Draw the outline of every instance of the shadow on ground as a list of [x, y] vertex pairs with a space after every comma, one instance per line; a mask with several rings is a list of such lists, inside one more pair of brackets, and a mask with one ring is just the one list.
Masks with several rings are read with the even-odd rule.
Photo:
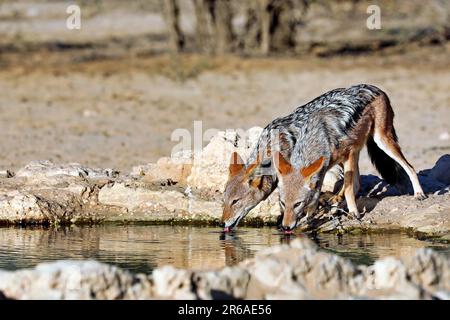
[[[378, 176], [372, 175], [361, 175], [361, 189], [358, 195], [357, 203], [362, 218], [368, 213], [374, 210], [377, 206], [379, 202], [388, 197], [398, 197], [407, 194], [413, 195], [413, 191], [411, 183], [405, 188], [404, 186], [397, 187], [389, 184]], [[450, 154], [445, 154], [439, 158], [433, 168], [423, 170], [418, 173], [419, 180], [425, 194], [430, 195], [443, 195], [450, 192]], [[355, 217], [349, 216], [345, 201], [338, 204], [333, 204], [327, 202], [333, 194], [329, 193], [324, 193], [321, 197], [321, 206], [319, 206], [319, 214], [315, 216], [312, 220], [308, 222], [304, 218], [301, 224], [307, 224], [314, 229], [316, 229], [334, 219], [355, 219]], [[281, 225], [282, 216], [277, 220]], [[399, 190], [405, 189], [404, 193]]]

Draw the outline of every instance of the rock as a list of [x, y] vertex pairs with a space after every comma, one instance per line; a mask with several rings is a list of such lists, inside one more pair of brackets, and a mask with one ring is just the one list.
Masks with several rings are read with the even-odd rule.
[[204, 216], [205, 221], [213, 221], [220, 218], [222, 214], [222, 206], [220, 202], [214, 201], [210, 201], [201, 199], [194, 196], [192, 198], [188, 196], [188, 211], [191, 216], [195, 216], [199, 219]]
[[436, 293], [439, 292], [446, 292], [450, 295], [450, 280], [449, 259], [442, 255], [438, 255], [433, 250], [424, 248], [416, 251], [415, 255], [407, 259], [406, 263], [408, 267], [408, 276], [413, 281], [430, 292]]
[[391, 257], [376, 261], [372, 266], [355, 266], [348, 260], [318, 249], [312, 241], [306, 238], [298, 238], [287, 244], [277, 245], [258, 252], [254, 258], [246, 260], [235, 266], [217, 270], [203, 271], [184, 270], [166, 266], [155, 269], [151, 275], [133, 274], [115, 267], [92, 261], [63, 261], [40, 264], [34, 269], [11, 272], [0, 270], [0, 290], [4, 298], [13, 299], [223, 299], [227, 298], [238, 299], [421, 299], [448, 298], [450, 290], [450, 258], [429, 249], [419, 249], [414, 256], [406, 260], [395, 259]]
[[0, 221], [11, 223], [29, 224], [42, 223], [71, 223], [75, 222], [79, 219], [86, 219], [90, 221], [95, 221], [95, 215], [90, 214], [86, 215], [82, 210], [80, 201], [75, 195], [70, 192], [59, 190], [55, 190], [37, 191], [33, 193], [15, 190], [0, 196]]
[[341, 186], [342, 186], [344, 175], [342, 166], [338, 165], [336, 165], [331, 168], [327, 172], [325, 175], [323, 183], [321, 190], [323, 192], [330, 192], [334, 193], [338, 192]]
[[171, 190], [153, 190], [145, 188], [129, 186], [124, 183], [116, 183], [111, 186], [105, 186], [99, 191], [98, 198], [99, 203], [101, 204], [125, 208], [129, 211], [136, 212], [142, 210], [154, 211], [161, 210], [172, 212], [187, 212], [189, 205], [187, 197], [183, 194], [177, 191]]
[[84, 167], [77, 163], [73, 163], [64, 165], [57, 165], [47, 160], [43, 160], [41, 161], [33, 161], [31, 162], [23, 168], [20, 169], [16, 174], [17, 177], [24, 177], [37, 180], [62, 175], [81, 177], [85, 178], [88, 177], [92, 179], [105, 178], [114, 178], [118, 176], [119, 172], [115, 170], [111, 169], [95, 169]]
[[436, 235], [443, 234], [447, 231], [450, 226], [450, 221], [448, 217], [450, 216], [450, 208], [446, 207], [436, 208], [431, 207], [424, 210], [414, 210], [411, 214], [407, 214], [399, 223], [400, 224], [415, 231], [420, 232], [431, 235], [434, 234]]
[[400, 261], [393, 258], [386, 258], [375, 262], [373, 266], [368, 267], [366, 272], [367, 279], [363, 290], [365, 294], [376, 296], [381, 294], [380, 298], [401, 299], [430, 299], [450, 290], [450, 276], [449, 272], [450, 262], [444, 255], [440, 255], [430, 249], [423, 248], [416, 251], [415, 255], [405, 261]]
[[442, 132], [439, 136], [439, 140], [450, 140], [450, 134], [447, 132]]
[[179, 188], [175, 189], [161, 188], [152, 188], [145, 184], [135, 185], [131, 183], [119, 182], [110, 185], [106, 185], [100, 189], [98, 196], [98, 203], [108, 207], [115, 207], [120, 209], [124, 209], [123, 213], [120, 217], [108, 216], [104, 217], [107, 221], [111, 220], [116, 221], [120, 220], [151, 221], [171, 221], [176, 220], [180, 221], [187, 220], [210, 222], [214, 221], [220, 217], [222, 213], [221, 203], [202, 199], [190, 194]]
[[319, 251], [314, 243], [307, 239], [296, 239], [288, 245], [273, 247], [260, 251], [254, 259], [243, 263], [253, 276], [250, 281], [248, 297], [252, 299], [271, 298], [289, 298], [289, 290], [295, 294], [289, 299], [337, 299], [346, 297], [355, 290], [353, 282], [358, 280], [359, 271], [350, 263], [342, 258]]
[[201, 299], [227, 299], [231, 298], [236, 299], [244, 299], [246, 296], [248, 283], [251, 276], [247, 270], [239, 267], [226, 267], [218, 271], [216, 271], [194, 274], [193, 281], [197, 289], [197, 296]]
[[375, 197], [361, 197], [357, 200], [357, 204], [360, 211], [365, 213], [361, 220], [346, 219], [345, 217], [336, 217], [334, 220], [326, 221], [322, 224], [318, 224], [316, 227], [319, 232], [328, 232], [338, 230], [342, 231], [363, 230], [406, 230], [423, 233], [428, 235], [445, 236], [450, 230], [450, 194], [447, 193], [442, 195], [429, 195], [429, 198], [424, 201], [417, 201], [413, 197], [408, 195], [379, 198]]
[[432, 168], [430, 173], [429, 175], [436, 180], [446, 185], [450, 185], [450, 155], [448, 154], [447, 154], [440, 157], [433, 168]]
[[144, 181], [151, 182], [167, 182], [171, 184], [179, 183], [183, 185], [187, 185], [187, 177], [190, 175], [192, 166], [190, 156], [189, 158], [183, 157], [185, 158], [179, 157], [173, 158], [163, 157], [158, 160], [156, 164], [150, 164], [138, 166], [133, 167], [131, 174], [131, 176], [142, 176]]
[[10, 178], [14, 177], [15, 173], [9, 170], [0, 170], [0, 178]]
[[151, 277], [153, 285], [152, 290], [156, 298], [173, 299], [222, 299], [229, 298], [240, 299], [245, 297], [247, 286], [250, 276], [247, 271], [236, 267], [226, 267], [218, 271], [198, 272], [187, 270], [181, 270], [170, 266], [166, 266], [154, 270]]
[[362, 290], [365, 295], [370, 296], [375, 295], [381, 297], [380, 298], [409, 299], [431, 298], [431, 296], [422, 297], [422, 293], [416, 283], [409, 281], [406, 266], [400, 261], [393, 258], [386, 258], [377, 262], [367, 270], [369, 275], [366, 281], [366, 287]]
[[[443, 155], [437, 161], [433, 168], [420, 171], [418, 175], [422, 188], [426, 194], [435, 193], [433, 194], [441, 195], [449, 192], [450, 188], [450, 155]], [[379, 177], [372, 175], [362, 176], [362, 184], [360, 194], [371, 196], [398, 196], [402, 194], [394, 187], [391, 186]], [[412, 189], [410, 188], [410, 193], [412, 193]]]
[[192, 276], [192, 272], [185, 270], [179, 270], [170, 266], [164, 266], [166, 267], [159, 268], [153, 271], [152, 277], [153, 285], [153, 292], [157, 297], [165, 299], [171, 298], [172, 299], [191, 299], [191, 300], [196, 298], [195, 292], [192, 292], [191, 280]]
[[128, 272], [115, 267], [93, 261], [85, 261], [81, 262], [71, 261], [60, 261], [53, 263], [45, 263], [38, 265], [34, 270], [22, 270], [15, 272], [8, 272], [0, 271], [0, 289], [7, 298], [20, 299], [37, 299], [70, 300], [75, 299], [80, 300], [103, 299], [111, 300], [116, 299], [139, 298], [144, 299], [150, 297], [151, 291], [148, 290], [149, 287], [144, 278], [138, 278], [132, 275]]
[[224, 188], [228, 178], [228, 169], [231, 153], [239, 148], [239, 135], [235, 132], [219, 132], [202, 151], [194, 155], [194, 160], [191, 173], [187, 179], [188, 186], [194, 190], [207, 195], [213, 196], [224, 191]]
[[13, 191], [1, 196], [0, 197], [0, 220], [13, 222], [15, 221], [19, 222], [24, 221], [42, 221], [46, 219], [46, 214], [39, 204], [39, 199], [35, 196], [31, 194], [22, 193], [18, 191]]
[[434, 193], [435, 194], [443, 194], [448, 192], [442, 191], [449, 188], [443, 183], [437, 180], [433, 177], [430, 174], [431, 170], [427, 170], [427, 174], [423, 174], [422, 171], [418, 174], [419, 180], [423, 189], [426, 194]]

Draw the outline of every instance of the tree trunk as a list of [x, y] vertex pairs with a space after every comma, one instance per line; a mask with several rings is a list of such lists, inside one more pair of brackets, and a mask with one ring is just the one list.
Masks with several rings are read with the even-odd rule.
[[259, 22], [259, 10], [256, 1], [257, 0], [254, 0], [246, 2], [245, 13], [245, 22], [244, 31], [242, 34], [238, 34], [238, 43], [240, 48], [245, 51], [253, 51], [254, 49], [259, 47], [259, 37], [260, 33]]
[[212, 17], [212, 4], [211, 0], [193, 0], [194, 7], [196, 19], [196, 32], [195, 36], [196, 46], [200, 51], [211, 53], [214, 47], [213, 40], [213, 32], [212, 28], [213, 24]]
[[296, 24], [295, 11], [296, 7], [299, 3], [299, 1], [293, 0], [273, 0], [272, 3], [272, 8], [271, 35], [271, 44], [275, 50], [283, 50], [295, 47], [295, 30]]
[[169, 33], [169, 38], [171, 50], [175, 52], [180, 52], [183, 48], [185, 43], [185, 39], [183, 34], [179, 25], [179, 8], [177, 0], [163, 0], [163, 5], [164, 15], [166, 23]]
[[220, 54], [229, 52], [232, 50], [234, 37], [233, 33], [232, 22], [233, 15], [230, 0], [214, 0], [214, 8], [213, 19], [215, 28], [216, 48], [216, 52]]
[[263, 55], [267, 55], [271, 48], [271, 30], [273, 10], [272, 1], [270, 0], [258, 0], [259, 5], [260, 27], [261, 27], [260, 44], [260, 50]]
[[194, 7], [196, 18], [196, 36], [197, 47], [202, 51], [219, 53], [219, 54], [228, 52], [232, 50], [233, 46], [234, 37], [232, 25], [232, 19], [233, 17], [231, 5], [231, 0], [193, 0]]

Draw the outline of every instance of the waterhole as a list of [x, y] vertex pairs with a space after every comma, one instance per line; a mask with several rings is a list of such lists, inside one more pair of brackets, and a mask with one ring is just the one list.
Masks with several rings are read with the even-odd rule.
[[404, 233], [366, 234], [354, 235], [348, 234], [339, 236], [332, 234], [321, 234], [316, 236], [305, 234], [299, 234], [287, 237], [279, 233], [274, 227], [252, 228], [241, 227], [232, 234], [223, 234], [219, 228], [211, 227], [177, 226], [159, 225], [153, 226], [125, 225], [102, 225], [100, 226], [34, 228], [0, 227], [0, 269], [13, 270], [33, 267], [39, 263], [60, 260], [95, 260], [115, 265], [133, 272], [151, 273], [154, 268], [165, 265], [170, 265], [181, 268], [207, 269], [233, 265], [245, 259], [253, 257], [257, 251], [270, 246], [288, 242], [297, 237], [309, 237], [318, 244], [321, 249], [332, 252], [349, 259], [356, 264], [370, 265], [378, 258], [388, 256], [402, 257], [414, 254], [416, 249], [424, 247], [432, 248], [450, 255], [450, 244], [428, 240], [420, 240]]

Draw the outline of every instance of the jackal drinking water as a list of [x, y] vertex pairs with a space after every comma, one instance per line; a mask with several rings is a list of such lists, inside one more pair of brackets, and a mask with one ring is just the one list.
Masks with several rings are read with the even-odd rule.
[[291, 232], [297, 225], [300, 218], [307, 214], [312, 214], [316, 209], [323, 180], [327, 171], [336, 164], [342, 164], [344, 168], [344, 184], [336, 199], [345, 198], [349, 212], [359, 217], [355, 196], [359, 189], [359, 172], [358, 163], [360, 150], [367, 144], [370, 159], [387, 183], [406, 186], [409, 177], [413, 187], [415, 196], [418, 200], [426, 199], [415, 171], [402, 154], [393, 125], [394, 114], [388, 97], [382, 90], [372, 85], [363, 84], [346, 88], [334, 89], [299, 107], [291, 114], [274, 120], [264, 129], [252, 154], [245, 165], [237, 153], [233, 153], [229, 171], [229, 179], [225, 189], [223, 219], [226, 231], [231, 229], [254, 207], [268, 196], [278, 184], [280, 192], [280, 207], [283, 214], [282, 228], [287, 232]]

